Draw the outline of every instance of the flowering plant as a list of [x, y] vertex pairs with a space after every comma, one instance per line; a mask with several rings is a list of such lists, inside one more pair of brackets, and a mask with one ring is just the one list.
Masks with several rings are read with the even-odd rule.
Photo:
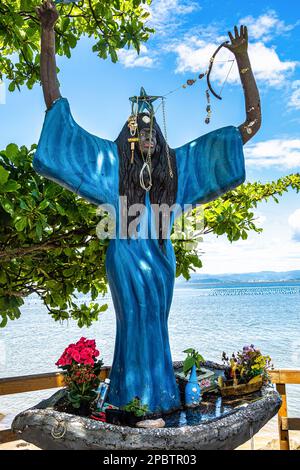
[[244, 346], [242, 351], [238, 351], [236, 354], [232, 354], [231, 358], [228, 357], [224, 351], [222, 357], [223, 362], [227, 367], [225, 374], [227, 379], [233, 379], [236, 385], [243, 384], [255, 381], [260, 377], [265, 381], [268, 381], [268, 371], [272, 366], [270, 356], [266, 355], [267, 356], [262, 355], [259, 349], [255, 348], [253, 344], [249, 346]]
[[98, 386], [100, 381], [98, 377], [101, 368], [103, 364], [103, 360], [96, 360], [100, 353], [96, 348], [95, 340], [89, 340], [83, 337], [76, 343], [68, 346], [56, 363], [57, 366], [65, 371], [65, 376], [64, 381], [68, 391], [67, 398], [71, 405], [75, 408], [79, 408], [84, 404], [88, 405], [90, 403], [96, 398], [96, 394], [95, 390]]

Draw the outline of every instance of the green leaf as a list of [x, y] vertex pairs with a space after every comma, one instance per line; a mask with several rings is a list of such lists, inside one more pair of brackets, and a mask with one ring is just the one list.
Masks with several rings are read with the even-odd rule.
[[50, 202], [47, 200], [43, 200], [45, 201], [42, 201], [38, 207], [38, 211], [39, 210], [41, 211], [45, 209], [49, 206]]
[[30, 211], [30, 209], [24, 200], [21, 200], [20, 204], [20, 208], [26, 210], [26, 211]]
[[2, 198], [4, 199], [0, 200], [1, 205], [5, 211], [11, 215], [15, 214], [14, 213], [14, 206], [13, 202], [6, 198]]
[[0, 164], [0, 184], [3, 185], [8, 181], [9, 175], [9, 171], [5, 170]]
[[17, 191], [17, 190], [22, 186], [15, 181], [13, 180], [8, 180], [7, 182], [0, 187], [0, 193], [13, 192]]
[[19, 151], [17, 144], [11, 143], [6, 148], [5, 152], [8, 158], [13, 160], [17, 155]]
[[14, 92], [16, 87], [15, 83], [13, 82], [11, 82], [8, 87], [8, 89], [10, 92]]
[[192, 357], [187, 357], [184, 362], [183, 365], [183, 371], [185, 374], [192, 368], [195, 363], [195, 359]]
[[100, 306], [99, 311], [102, 312], [106, 311], [108, 308], [108, 304], [104, 304]]
[[4, 270], [0, 270], [0, 283], [4, 284], [7, 280], [7, 278], [6, 274]]
[[200, 364], [198, 363], [202, 363], [206, 361], [205, 360], [203, 356], [202, 355], [198, 353], [197, 360], [197, 366], [198, 368]]
[[26, 217], [22, 217], [16, 222], [15, 227], [18, 232], [21, 232], [26, 228], [27, 224], [27, 219]]
[[246, 231], [244, 230], [242, 230], [241, 235], [242, 239], [245, 240], [248, 238], [248, 235]]
[[2, 313], [1, 312], [2, 318], [2, 320], [0, 324], [0, 328], [4, 328], [7, 324], [8, 321], [7, 316], [6, 314]]
[[42, 238], [43, 230], [42, 224], [39, 221], [36, 226], [36, 233], [38, 238], [40, 239]]
[[113, 49], [112, 48], [110, 52], [111, 58], [113, 63], [116, 63], [118, 60], [118, 56], [115, 50]]

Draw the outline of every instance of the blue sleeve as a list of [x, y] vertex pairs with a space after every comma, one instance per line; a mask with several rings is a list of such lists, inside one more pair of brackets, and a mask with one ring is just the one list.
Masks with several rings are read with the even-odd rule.
[[54, 181], [95, 204], [107, 203], [114, 204], [118, 195], [118, 156], [116, 144], [108, 140], [105, 140], [88, 133], [77, 124], [72, 117], [68, 101], [64, 97], [55, 101], [51, 108], [47, 111], [41, 135], [33, 162], [34, 169], [43, 176]]
[[181, 205], [190, 204], [205, 203], [212, 200], [243, 183], [245, 179], [245, 169], [242, 138], [239, 129], [233, 126], [229, 126], [214, 131], [202, 136], [183, 146], [175, 149], [178, 174], [178, 180], [177, 203]]

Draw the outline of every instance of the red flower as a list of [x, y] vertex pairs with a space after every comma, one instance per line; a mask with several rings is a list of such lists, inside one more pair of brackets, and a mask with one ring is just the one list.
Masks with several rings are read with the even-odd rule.
[[56, 363], [57, 366], [60, 367], [70, 366], [75, 363], [80, 364], [94, 366], [95, 362], [96, 362], [95, 358], [99, 356], [100, 352], [96, 348], [96, 344], [95, 340], [89, 340], [82, 336], [76, 344], [72, 343], [67, 347], [62, 355]]
[[70, 353], [70, 355], [74, 361], [78, 362], [79, 364], [80, 362], [80, 353], [75, 349], [73, 349]]
[[92, 366], [94, 365], [94, 361], [93, 358], [86, 358], [83, 362], [84, 365], [92, 365]]
[[93, 359], [93, 350], [90, 348], [86, 348], [82, 349], [82, 350], [80, 354], [81, 360], [84, 361], [88, 359]]

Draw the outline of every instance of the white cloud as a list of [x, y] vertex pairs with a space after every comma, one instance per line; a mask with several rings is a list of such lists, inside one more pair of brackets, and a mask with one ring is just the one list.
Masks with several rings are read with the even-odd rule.
[[[200, 6], [197, 2], [190, 0], [154, 0], [151, 5], [144, 5], [144, 10], [148, 11], [150, 15], [145, 22], [146, 25], [155, 29], [156, 34], [151, 38], [156, 42], [163, 36], [173, 36], [178, 27], [182, 25], [182, 17], [202, 8]], [[143, 67], [144, 68], [153, 68], [157, 63], [158, 54], [162, 52], [163, 48], [159, 51], [157, 47], [150, 50], [145, 45], [141, 45], [139, 55], [134, 49], [122, 49], [118, 51], [119, 61], [127, 68]]]
[[288, 222], [293, 232], [293, 239], [300, 242], [300, 209], [298, 209], [290, 215], [288, 219]]
[[[174, 45], [173, 51], [177, 53], [177, 65], [176, 72], [198, 72], [202, 71], [207, 68], [210, 58], [216, 48], [216, 44], [212, 43], [199, 39], [195, 35], [188, 38], [184, 38], [182, 42]], [[216, 74], [219, 75], [220, 65], [216, 63]], [[220, 60], [224, 60], [224, 51], [220, 51]]]
[[[297, 64], [295, 61], [281, 61], [274, 47], [268, 47], [261, 42], [249, 43], [249, 54], [253, 71], [257, 79], [271, 86], [277, 86], [282, 84], [286, 80], [286, 76], [289, 72], [293, 72]], [[177, 65], [176, 72], [182, 73], [185, 72], [194, 72], [206, 71], [210, 58], [217, 47], [218, 43], [207, 42], [196, 37], [197, 36], [193, 36], [185, 39], [180, 43], [175, 45], [173, 50], [177, 53]], [[230, 65], [227, 61], [233, 59], [233, 55], [227, 50], [223, 48], [217, 57], [212, 74], [214, 80], [222, 83], [227, 75]], [[239, 83], [240, 79], [236, 64], [227, 79], [229, 83]]]
[[261, 42], [258, 42], [253, 44], [249, 43], [249, 55], [254, 73], [257, 79], [265, 82], [272, 86], [281, 85], [286, 79], [286, 73], [293, 72], [297, 64], [295, 61], [281, 61], [274, 47], [268, 47]]
[[268, 41], [274, 37], [288, 32], [292, 30], [298, 23], [298, 22], [292, 25], [286, 25], [283, 21], [279, 19], [277, 13], [271, 10], [264, 14], [263, 14], [256, 18], [250, 15], [243, 18], [239, 21], [239, 24], [247, 25], [249, 33], [251, 37], [257, 40], [263, 40], [264, 42]]
[[274, 139], [247, 145], [245, 148], [245, 152], [247, 165], [257, 167], [276, 167], [292, 169], [293, 168], [300, 168], [300, 139]]
[[297, 80], [292, 83], [292, 89], [294, 90], [290, 98], [289, 107], [295, 109], [300, 109], [300, 80]]
[[250, 234], [248, 240], [231, 243], [223, 237], [218, 238], [214, 235], [209, 235], [204, 237], [204, 242], [200, 244], [200, 249], [205, 252], [202, 256], [203, 268], [198, 272], [215, 274], [228, 273], [256, 272], [261, 271], [286, 271], [299, 269], [300, 263], [300, 242], [292, 241], [285, 238], [280, 234], [276, 237], [271, 237], [267, 231], [260, 234]]
[[[288, 25], [278, 18], [277, 13], [271, 10], [264, 14], [257, 17], [249, 16], [242, 18], [238, 23], [247, 25], [249, 30], [249, 54], [253, 70], [256, 77], [261, 83], [271, 86], [279, 86], [285, 84], [287, 79], [294, 71], [298, 63], [297, 61], [281, 59], [274, 45], [268, 44], [269, 40], [293, 30], [292, 29], [300, 23], [296, 22], [292, 25]], [[176, 65], [176, 72], [180, 73], [205, 71], [209, 64], [209, 59], [220, 43], [228, 39], [226, 30], [221, 31], [217, 25], [213, 24], [208, 27], [192, 27], [184, 36], [179, 39], [173, 36], [173, 40], [170, 39], [170, 44], [165, 45], [165, 50], [175, 52], [177, 56]], [[230, 66], [226, 61], [233, 59], [233, 55], [226, 49], [222, 49], [219, 54], [214, 65], [213, 79], [222, 84], [228, 73]], [[235, 63], [227, 79], [228, 83], [240, 83], [238, 69]], [[299, 103], [300, 99], [300, 93], [296, 88], [292, 98], [294, 102]]]
[[118, 51], [119, 61], [127, 68], [140, 67], [151, 68], [154, 66], [155, 62], [154, 58], [150, 56], [149, 52], [146, 46], [142, 45], [140, 49], [140, 54], [133, 50], [122, 49]]
[[191, 0], [154, 0], [149, 7], [145, 6], [145, 8], [150, 12], [150, 16], [147, 22], [149, 26], [155, 28], [156, 32], [163, 36], [170, 35], [171, 32], [174, 33], [174, 31], [182, 22], [182, 18], [178, 18], [191, 13], [200, 9], [201, 7], [198, 2]]

